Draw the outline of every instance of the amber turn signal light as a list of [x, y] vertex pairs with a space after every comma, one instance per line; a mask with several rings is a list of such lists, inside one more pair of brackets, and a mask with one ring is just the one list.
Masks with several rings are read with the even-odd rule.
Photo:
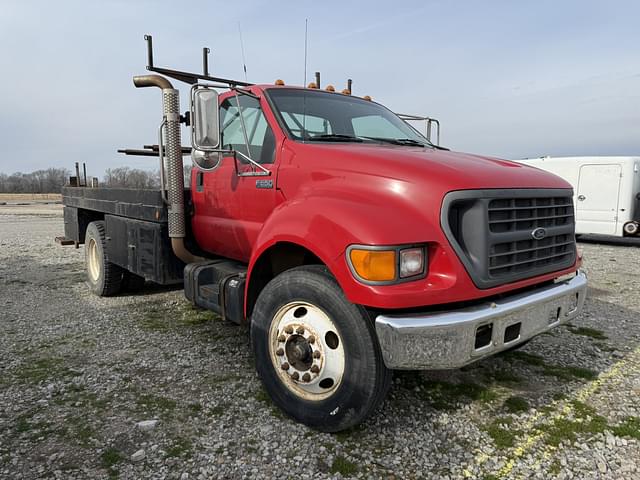
[[397, 263], [396, 254], [396, 250], [377, 250], [361, 249], [353, 248], [349, 254], [352, 267], [360, 278], [366, 281], [376, 282], [381, 281], [392, 281], [396, 279], [396, 267]]

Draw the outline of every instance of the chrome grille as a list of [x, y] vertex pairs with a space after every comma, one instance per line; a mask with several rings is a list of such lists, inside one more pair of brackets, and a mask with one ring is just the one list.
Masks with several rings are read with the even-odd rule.
[[480, 288], [487, 288], [571, 267], [575, 260], [574, 213], [571, 190], [557, 189], [506, 189], [450, 192], [445, 198], [442, 214], [442, 223], [446, 234], [474, 282]]

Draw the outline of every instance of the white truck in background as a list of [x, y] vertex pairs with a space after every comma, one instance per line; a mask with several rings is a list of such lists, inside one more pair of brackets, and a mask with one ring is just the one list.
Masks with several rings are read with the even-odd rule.
[[514, 161], [539, 168], [562, 177], [573, 186], [576, 224], [576, 234], [596, 234], [618, 236], [640, 236], [640, 157], [608, 156], [561, 157], [546, 157]]

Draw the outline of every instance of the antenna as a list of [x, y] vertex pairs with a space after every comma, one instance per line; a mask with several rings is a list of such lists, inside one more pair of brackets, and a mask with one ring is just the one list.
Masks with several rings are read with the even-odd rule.
[[240, 40], [241, 52], [242, 56], [243, 68], [245, 79], [246, 82], [247, 80], [247, 70], [245, 57], [243, 41], [242, 34], [241, 25], [239, 21], [238, 23], [238, 27]]
[[303, 86], [307, 85], [306, 81], [307, 69], [307, 61], [308, 39], [308, 19], [305, 19], [305, 31], [304, 52], [304, 75]]
[[208, 47], [204, 47], [203, 50], [203, 75], [205, 76], [209, 76], [209, 69], [208, 54], [210, 53], [210, 49]]

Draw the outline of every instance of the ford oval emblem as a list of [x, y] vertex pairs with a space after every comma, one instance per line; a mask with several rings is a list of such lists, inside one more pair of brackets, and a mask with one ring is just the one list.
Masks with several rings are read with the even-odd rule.
[[536, 240], [541, 240], [545, 238], [547, 233], [545, 228], [540, 227], [535, 229], [531, 232], [532, 239], [533, 238]]

